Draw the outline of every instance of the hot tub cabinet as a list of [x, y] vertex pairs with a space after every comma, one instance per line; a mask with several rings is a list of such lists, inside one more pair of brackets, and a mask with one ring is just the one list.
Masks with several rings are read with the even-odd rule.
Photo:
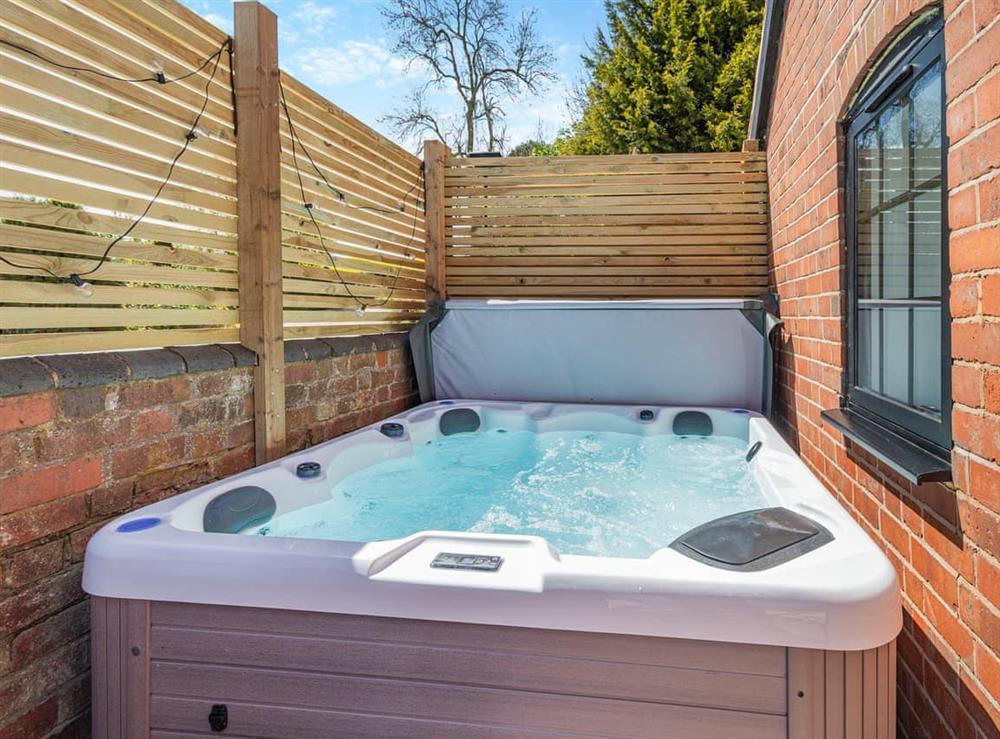
[[619, 736], [688, 739], [889, 739], [895, 735], [895, 643], [861, 651], [838, 651], [322, 613], [95, 597], [93, 603], [94, 737], [258, 736], [263, 737], [508, 737]]
[[[127, 514], [101, 529], [88, 543], [83, 588], [93, 597], [94, 733], [99, 737], [649, 737], [658, 739], [890, 739], [895, 723], [894, 643], [902, 624], [898, 583], [892, 564], [813, 475], [768, 421], [767, 317], [759, 306], [739, 300], [577, 304], [449, 303], [412, 345], [435, 398], [394, 418]], [[498, 504], [509, 514], [534, 488], [517, 488], [512, 510], [501, 504], [508, 488], [494, 484], [547, 469], [519, 457], [467, 451], [515, 443], [551, 450], [553, 438], [586, 439], [570, 464], [540, 477], [560, 482], [543, 493], [558, 504], [501, 528], [481, 528]], [[686, 451], [660, 478], [649, 472], [655, 498], [637, 509], [629, 471], [647, 475], [644, 459], [660, 460], [665, 440]], [[755, 495], [736, 498], [735, 509], [717, 507], [733, 464]], [[594, 448], [631, 449], [609, 476], [595, 473]], [[391, 462], [391, 476], [370, 485], [340, 489], [345, 479]], [[606, 535], [607, 547], [560, 538], [567, 528]], [[671, 486], [694, 468], [712, 473], [688, 487]], [[476, 515], [459, 519], [452, 514], [471, 500]], [[420, 469], [440, 465], [437, 477], [420, 477]], [[581, 523], [573, 513], [608, 512]], [[490, 459], [513, 459], [506, 474]], [[461, 456], [442, 456], [433, 450], [461, 449]], [[482, 482], [462, 470], [485, 471]]]

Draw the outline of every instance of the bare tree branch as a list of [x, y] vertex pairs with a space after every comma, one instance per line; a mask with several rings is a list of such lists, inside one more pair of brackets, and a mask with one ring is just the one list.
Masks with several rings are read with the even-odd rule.
[[[408, 98], [402, 106], [383, 118], [402, 136], [430, 133], [448, 144], [459, 153], [470, 152], [483, 145], [492, 150], [502, 148], [507, 141], [502, 102], [524, 93], [537, 94], [555, 76], [552, 70], [554, 58], [550, 48], [538, 36], [534, 11], [523, 13], [510, 30], [504, 0], [388, 0], [382, 10], [387, 29], [395, 39], [393, 52], [406, 56], [411, 63], [420, 63], [430, 71], [429, 83]], [[426, 96], [430, 87], [439, 90], [453, 88], [460, 100], [460, 110], [450, 115], [438, 113], [428, 105]]]

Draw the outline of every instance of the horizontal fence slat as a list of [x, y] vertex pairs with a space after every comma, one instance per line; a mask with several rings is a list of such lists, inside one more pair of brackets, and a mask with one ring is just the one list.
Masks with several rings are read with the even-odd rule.
[[[100, 28], [92, 19], [57, 2], [17, 5], [13, 0], [0, 4], [0, 18], [7, 31], [18, 34], [18, 43], [35, 51], [44, 57], [58, 59], [61, 63], [95, 68], [109, 74], [130, 79], [150, 76], [153, 72], [153, 54], [132, 43], [118, 33], [110, 40], [108, 30]], [[204, 96], [204, 81], [200, 76], [171, 84], [169, 90], [161, 90], [162, 86], [151, 82], [142, 86], [149, 98], [178, 103], [189, 108], [193, 116], [201, 107]], [[207, 125], [210, 121], [232, 128], [232, 111], [230, 102], [210, 96], [204, 117]], [[89, 35], [106, 37], [117, 48], [128, 48], [136, 54], [149, 60], [140, 65], [137, 58], [118, 53]], [[117, 81], [108, 79], [101, 82], [113, 85]], [[39, 38], [46, 38], [47, 44], [38, 43]]]
[[449, 158], [445, 173], [445, 263], [449, 295], [475, 297], [568, 297], [601, 298], [658, 297], [749, 297], [765, 291], [768, 284], [766, 159], [761, 153], [736, 153], [713, 154], [482, 159]]
[[[48, 175], [5, 169], [0, 174], [0, 189], [16, 192], [33, 197], [77, 204], [81, 206], [120, 213], [137, 218], [147, 207], [152, 193], [144, 197], [127, 194], [109, 189], [99, 189], [91, 185], [56, 178]], [[190, 208], [181, 208], [173, 204], [156, 202], [149, 210], [148, 217], [156, 220], [181, 222], [189, 226], [227, 234], [235, 234], [235, 219]]]
[[607, 215], [561, 213], [545, 215], [510, 215], [506, 214], [493, 216], [483, 215], [464, 217], [446, 215], [445, 219], [446, 227], [464, 225], [473, 226], [494, 225], [492, 226], [521, 224], [528, 225], [557, 225], [628, 226], [661, 225], [694, 226], [727, 224], [736, 225], [766, 225], [766, 217], [765, 213], [755, 214], [681, 214]]
[[741, 267], [745, 265], [759, 265], [767, 267], [767, 256], [729, 256], [703, 255], [700, 251], [698, 256], [669, 256], [632, 257], [610, 256], [533, 256], [511, 257], [453, 256], [450, 252], [446, 259], [449, 269], [478, 267], [485, 268], [529, 267], [545, 268], [607, 266], [612, 265], [634, 267], [661, 267], [665, 265], [678, 266], [737, 265]]
[[[31, 90], [19, 88], [22, 78], [43, 77], [41, 70], [16, 66], [18, 60], [4, 54], [5, 47], [0, 47], [0, 70], [0, 98], [4, 110], [12, 116], [24, 118], [34, 124], [65, 129], [80, 135], [100, 139], [167, 160], [172, 159], [181, 147], [195, 114], [185, 111], [182, 119], [172, 120], [159, 111], [142, 109], [125, 103], [125, 96], [104, 97], [89, 86], [72, 84], [54, 76], [46, 75], [38, 81], [31, 80]], [[233, 148], [219, 143], [213, 130], [210, 136], [199, 137], [196, 145], [190, 146], [177, 166], [182, 169], [196, 169], [230, 181], [235, 179], [235, 163], [232, 159]], [[31, 75], [20, 73], [30, 69]]]
[[128, 331], [87, 331], [73, 332], [8, 334], [0, 335], [0, 356], [15, 356], [39, 354], [68, 353], [100, 350], [107, 351], [164, 346], [234, 342], [238, 340], [238, 328], [183, 329]]
[[48, 308], [44, 307], [18, 307], [6, 306], [0, 313], [0, 329], [24, 329], [85, 328], [175, 326], [229, 326], [238, 324], [237, 311], [230, 309], [154, 308], [139, 308], [131, 307], [127, 309], [96, 307]]
[[[229, 57], [224, 52], [209, 84], [213, 62], [187, 79], [162, 85], [114, 80], [82, 70], [63, 69], [15, 48], [1, 47], [0, 56], [0, 186], [0, 230], [0, 252], [17, 266], [0, 263], [0, 328], [4, 354], [76, 351], [235, 340], [238, 319], [235, 137]], [[297, 138], [294, 148], [287, 122], [281, 120], [282, 258], [285, 316], [290, 337], [374, 333], [405, 328], [420, 316], [424, 305], [424, 198], [420, 160], [285, 74], [284, 85]], [[168, 79], [188, 73], [217, 51], [228, 36], [174, 0], [64, 0], [39, 5], [28, 0], [12, 0], [0, 7], [0, 36], [61, 64], [91, 68], [122, 77], [150, 77], [159, 64]], [[178, 161], [159, 198], [137, 224], [180, 149], [204, 98], [207, 83], [209, 100], [196, 137]], [[129, 237], [116, 243], [107, 262], [87, 276], [111, 241], [130, 228]], [[88, 295], [64, 280], [73, 272], [93, 285]], [[302, 200], [307, 200], [319, 223], [320, 237]]]
[[[11, 247], [56, 253], [99, 257], [106, 250], [110, 238], [32, 227], [0, 224], [0, 246]], [[127, 259], [167, 265], [233, 271], [237, 270], [237, 258], [234, 254], [225, 252], [179, 248], [124, 240], [117, 243], [111, 255], [116, 259]]]
[[454, 297], [483, 297], [516, 298], [521, 297], [558, 299], [567, 297], [578, 298], [610, 299], [651, 298], [702, 298], [708, 295], [715, 297], [756, 297], [763, 291], [746, 287], [723, 287], [717, 286], [708, 291], [704, 287], [588, 285], [584, 286], [565, 285], [555, 286], [513, 286], [499, 285], [471, 286], [459, 285], [449, 289], [449, 296]]
[[581, 246], [566, 245], [548, 246], [487, 246], [465, 249], [449, 249], [448, 256], [531, 256], [539, 257], [552, 256], [558, 257], [573, 256], [651, 256], [700, 254], [709, 255], [733, 255], [744, 254], [766, 256], [766, 249], [764, 245], [732, 245], [715, 248], [700, 246], [693, 249], [688, 246], [678, 246], [644, 245], [637, 245], [599, 246], [595, 245]]
[[298, 325], [287, 326], [284, 331], [286, 338], [312, 338], [338, 336], [347, 336], [368, 335], [406, 331], [414, 322], [376, 322], [342, 323], [328, 324], [316, 326]]
[[[41, 226], [97, 233], [113, 238], [134, 224], [134, 220], [77, 208], [67, 207], [48, 201], [32, 201], [0, 196], [0, 217], [6, 220]], [[178, 225], [144, 219], [129, 233], [132, 237], [178, 245], [194, 246], [223, 251], [236, 252], [236, 241], [234, 236], [222, 235], [200, 230], [183, 228]]]
[[100, 284], [94, 285], [92, 294], [88, 296], [75, 288], [73, 284], [35, 281], [5, 280], [0, 285], [0, 304], [49, 304], [90, 306], [110, 305], [200, 306], [205, 307], [220, 306], [235, 307], [239, 304], [237, 291], [184, 289], [180, 288], [123, 286]]
[[522, 276], [458, 276], [454, 278], [454, 285], [542, 286], [580, 286], [584, 285], [625, 286], [725, 286], [729, 287], [746, 286], [766, 287], [767, 281], [766, 273], [759, 276], [682, 276], [668, 275], [646, 276], [612, 276], [579, 272], [573, 276], [526, 275]]
[[460, 261], [448, 263], [448, 277], [462, 278], [479, 276], [488, 277], [547, 276], [560, 277], [598, 278], [604, 276], [696, 276], [703, 275], [709, 270], [713, 276], [767, 277], [767, 265], [752, 267], [746, 264], [735, 266], [712, 265], [705, 263], [698, 266], [684, 267], [675, 265], [641, 266], [585, 266], [527, 266], [463, 267]]
[[20, 277], [44, 277], [48, 274], [42, 268], [47, 269], [59, 276], [67, 278], [74, 273], [83, 275], [88, 282], [102, 281], [135, 282], [237, 289], [236, 272], [211, 272], [191, 269], [187, 270], [168, 267], [110, 261], [104, 263], [97, 272], [91, 275], [84, 274], [98, 265], [98, 259], [80, 259], [56, 255], [44, 255], [21, 252], [0, 251], [2, 257], [24, 267], [19, 267], [0, 261], [0, 275], [12, 275]]
[[492, 168], [525, 167], [531, 169], [554, 165], [564, 166], [582, 164], [590, 167], [592, 163], [601, 166], [626, 165], [630, 167], [636, 167], [667, 162], [743, 162], [766, 161], [766, 155], [762, 152], [693, 152], [687, 153], [635, 154], [603, 155], [599, 156], [585, 155], [565, 156], [489, 158], [452, 156], [445, 161], [448, 167], [458, 166], [488, 169]]
[[[165, 177], [170, 164], [161, 162], [159, 175], [143, 176], [113, 168], [106, 164], [74, 158], [25, 146], [7, 141], [0, 141], [0, 158], [6, 165], [32, 170], [51, 179], [82, 181], [104, 189], [126, 192], [135, 198], [145, 198], [147, 202], [155, 195]], [[167, 205], [172, 204], [235, 217], [235, 200], [181, 186], [172, 178], [162, 189], [157, 202]]]
[[[181, 146], [176, 144], [168, 155], [161, 157], [153, 157], [93, 138], [40, 124], [36, 121], [0, 112], [0, 135], [19, 146], [32, 150], [50, 150], [60, 156], [76, 159], [87, 159], [125, 171], [131, 171], [150, 177], [157, 184], [163, 180], [172, 158]], [[230, 199], [235, 198], [235, 182], [176, 165], [171, 175], [171, 182]]]

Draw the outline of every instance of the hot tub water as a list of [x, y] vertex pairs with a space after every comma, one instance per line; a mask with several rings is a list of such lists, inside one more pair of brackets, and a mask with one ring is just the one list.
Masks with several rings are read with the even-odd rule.
[[564, 554], [645, 558], [694, 526], [720, 516], [769, 505], [748, 471], [745, 440], [727, 436], [685, 437], [668, 434], [647, 436], [613, 432], [577, 431], [535, 432], [494, 429], [485, 432], [450, 435], [415, 448], [413, 455], [387, 460], [349, 475], [333, 487], [331, 500], [277, 517], [254, 532], [266, 536], [331, 539], [363, 542], [404, 537], [425, 529], [539, 535]]

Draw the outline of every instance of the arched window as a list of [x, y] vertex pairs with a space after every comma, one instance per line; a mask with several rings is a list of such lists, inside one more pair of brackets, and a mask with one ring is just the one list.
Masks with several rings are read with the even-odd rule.
[[947, 461], [950, 447], [950, 360], [946, 220], [946, 159], [943, 22], [940, 12], [935, 10], [904, 31], [876, 65], [856, 97], [846, 123], [847, 189], [848, 366], [845, 381], [846, 409], [857, 414], [857, 419], [886, 432], [886, 439], [899, 442], [903, 455], [920, 450]]

